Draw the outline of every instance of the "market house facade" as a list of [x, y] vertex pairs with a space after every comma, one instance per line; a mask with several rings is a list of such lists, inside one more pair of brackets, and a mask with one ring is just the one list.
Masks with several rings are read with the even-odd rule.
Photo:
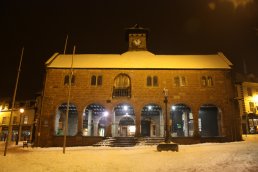
[[228, 141], [241, 139], [240, 117], [234, 102], [234, 87], [231, 76], [231, 62], [221, 53], [209, 55], [155, 55], [147, 50], [148, 30], [137, 27], [127, 29], [128, 51], [122, 54], [54, 54], [46, 63], [46, 75], [44, 87], [41, 114], [37, 137], [39, 146], [62, 146], [65, 123], [69, 85], [69, 76], [72, 70], [71, 87], [68, 120], [67, 145], [90, 145], [106, 137], [164, 137], [165, 108], [163, 88], [168, 89], [168, 99], [167, 110], [169, 117], [171, 136], [174, 141], [184, 138], [186, 140], [205, 138], [223, 138]]

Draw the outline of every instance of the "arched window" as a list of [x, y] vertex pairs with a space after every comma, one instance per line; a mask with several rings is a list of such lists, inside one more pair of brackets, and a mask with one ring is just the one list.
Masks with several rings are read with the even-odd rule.
[[158, 86], [158, 78], [159, 77], [155, 76], [153, 78], [153, 86]]
[[[64, 79], [64, 85], [69, 85], [69, 75], [66, 75]], [[76, 76], [72, 75], [71, 84], [74, 84], [75, 82], [75, 77]]]
[[185, 86], [186, 84], [186, 78], [182, 76], [181, 79], [181, 86]]
[[131, 87], [130, 78], [125, 74], [120, 74], [115, 78], [113, 88], [113, 97], [131, 97]]
[[69, 75], [66, 75], [64, 79], [64, 85], [68, 85], [69, 83]]
[[91, 78], [91, 85], [96, 85], [96, 76], [94, 74]]
[[207, 86], [207, 81], [205, 76], [202, 76], [201, 81], [202, 86]]
[[102, 76], [98, 76], [97, 79], [97, 84], [98, 86], [102, 85]]
[[177, 88], [178, 87], [180, 86], [180, 79], [177, 75], [177, 77], [174, 77], [174, 84]]
[[153, 77], [149, 76], [147, 78], [147, 86], [151, 86], [152, 84], [152, 78]]
[[72, 75], [71, 84], [74, 84], [75, 82], [75, 77], [76, 76]]
[[207, 81], [208, 86], [213, 86], [213, 81], [211, 76], [208, 76]]

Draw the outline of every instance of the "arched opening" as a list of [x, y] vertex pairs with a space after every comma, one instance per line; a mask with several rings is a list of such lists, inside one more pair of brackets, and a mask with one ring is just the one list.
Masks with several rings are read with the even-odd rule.
[[210, 137], [219, 136], [219, 129], [220, 121], [219, 108], [214, 105], [210, 104], [205, 104], [200, 107], [198, 121], [199, 131], [201, 136], [204, 137]]
[[129, 136], [134, 136], [135, 134], [136, 127], [135, 124], [135, 116], [133, 107], [128, 104], [118, 104], [114, 109], [114, 113], [112, 131], [112, 135], [113, 137], [120, 136], [124, 137]]
[[131, 97], [131, 82], [129, 76], [125, 74], [120, 74], [115, 78], [113, 88], [113, 92], [112, 96], [115, 97]]
[[162, 130], [161, 127], [163, 127], [164, 129], [163, 123], [163, 119], [161, 113], [161, 107], [155, 104], [149, 104], [145, 106], [144, 106], [141, 112], [141, 136], [148, 137], [154, 137], [163, 135], [161, 133]]
[[172, 137], [189, 137], [193, 136], [194, 129], [193, 116], [193, 115], [190, 108], [187, 105], [183, 104], [176, 104], [171, 107], [170, 118], [171, 116], [172, 122], [171, 130]]
[[108, 120], [107, 119], [108, 113], [105, 108], [101, 105], [97, 104], [89, 104], [84, 111], [83, 116], [83, 124], [82, 135], [85, 136], [105, 136], [106, 134], [108, 124]]
[[[63, 135], [64, 135], [65, 128], [66, 122], [66, 117], [67, 103], [64, 103], [60, 105], [57, 110], [55, 122], [55, 132], [54, 134], [58, 136]], [[78, 128], [78, 113], [75, 105], [71, 104], [69, 104], [68, 119], [68, 125], [67, 136], [73, 136], [77, 134]]]
[[119, 131], [120, 135], [119, 136], [123, 137], [134, 136], [135, 134], [135, 123], [133, 118], [128, 116], [129, 115], [126, 115], [120, 119], [119, 124]]

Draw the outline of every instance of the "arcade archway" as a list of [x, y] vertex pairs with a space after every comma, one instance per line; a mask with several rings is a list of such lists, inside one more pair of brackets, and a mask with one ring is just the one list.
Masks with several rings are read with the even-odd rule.
[[200, 135], [203, 137], [210, 137], [219, 136], [219, 130], [221, 121], [220, 118], [220, 111], [218, 107], [214, 105], [210, 104], [205, 104], [200, 107], [198, 121]]
[[159, 105], [153, 104], [149, 104], [145, 106], [144, 106], [141, 112], [141, 136], [146, 137], [153, 137], [162, 136], [162, 131], [164, 131], [163, 118], [161, 111], [161, 107]]
[[[66, 122], [66, 117], [67, 103], [62, 103], [57, 109], [55, 121], [55, 126], [54, 128], [55, 132], [54, 134], [58, 136], [63, 135], [64, 135], [65, 128]], [[73, 136], [77, 134], [78, 128], [78, 113], [75, 105], [73, 104], [69, 104], [68, 119], [68, 125], [67, 136]]]
[[113, 137], [120, 136], [122, 137], [133, 136], [135, 135], [136, 128], [135, 123], [135, 116], [133, 107], [131, 105], [123, 103], [124, 104], [119, 104], [114, 108], [114, 112], [112, 130], [112, 135]]
[[108, 120], [107, 119], [108, 113], [105, 108], [101, 105], [97, 104], [89, 104], [84, 111], [83, 116], [83, 124], [82, 135], [85, 136], [105, 136], [106, 134], [108, 124]]
[[193, 119], [193, 115], [190, 108], [187, 105], [183, 104], [176, 104], [171, 107], [171, 110], [170, 115], [172, 122], [171, 130], [172, 137], [189, 137], [193, 136], [194, 128]]

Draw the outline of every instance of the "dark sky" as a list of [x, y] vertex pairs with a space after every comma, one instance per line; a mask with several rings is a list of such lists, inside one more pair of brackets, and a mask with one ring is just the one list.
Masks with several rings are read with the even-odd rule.
[[[72, 53], [72, 47], [76, 44], [76, 53], [124, 53], [127, 49], [127, 44], [125, 40], [125, 28], [130, 27], [136, 24], [150, 29], [150, 35], [148, 45], [148, 50], [156, 54], [207, 54], [216, 53], [219, 51], [223, 52], [232, 62], [236, 71], [243, 72], [243, 67], [242, 62], [244, 58], [249, 72], [258, 75], [258, 34], [255, 30], [258, 26], [258, 0], [159, 0], [69, 0], [0, 0], [0, 30], [1, 38], [0, 49], [1, 63], [0, 98], [13, 95], [19, 61], [22, 47], [25, 47], [23, 61], [17, 95], [17, 99], [25, 99], [32, 98], [36, 92], [40, 91], [42, 87], [44, 72], [44, 63], [56, 52], [63, 53], [66, 35], [69, 34], [67, 53]], [[233, 2], [241, 2], [239, 5]]]

